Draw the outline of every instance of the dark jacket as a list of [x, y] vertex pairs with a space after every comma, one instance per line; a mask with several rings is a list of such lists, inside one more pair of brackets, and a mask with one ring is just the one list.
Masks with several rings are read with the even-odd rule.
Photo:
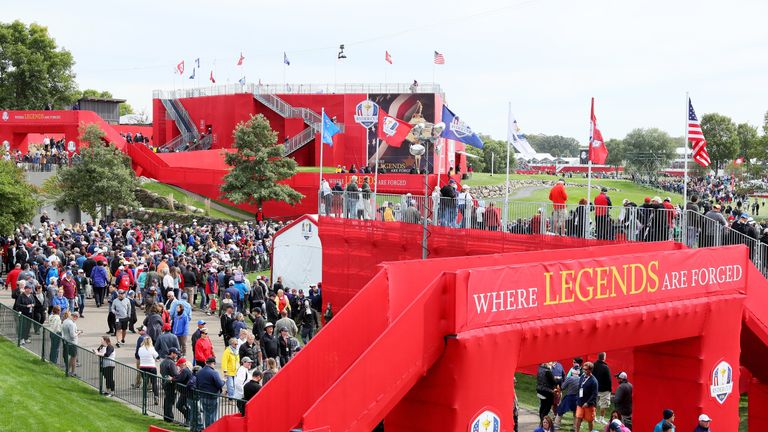
[[278, 338], [273, 332], [272, 336], [265, 332], [262, 335], [260, 343], [261, 343], [261, 347], [264, 358], [277, 358], [279, 355], [279, 347]]
[[219, 394], [225, 383], [220, 376], [218, 372], [211, 367], [207, 365], [198, 371], [196, 375], [196, 388], [201, 391], [214, 394]]
[[617, 411], [623, 416], [630, 416], [632, 413], [632, 400], [633, 388], [631, 384], [627, 381], [623, 381], [617, 388], [615, 395], [615, 401], [614, 403]]
[[598, 381], [598, 392], [608, 392], [612, 391], [612, 382], [610, 370], [609, 366], [604, 361], [598, 360], [594, 362], [593, 375]]
[[596, 406], [598, 395], [598, 383], [593, 374], [590, 376], [584, 375], [580, 379], [580, 390], [582, 390], [582, 395], [578, 399], [577, 405], [582, 406], [586, 404], [591, 407]]
[[258, 393], [262, 386], [258, 381], [251, 380], [244, 385], [244, 391], [243, 400], [249, 400]]
[[556, 383], [551, 367], [545, 364], [541, 364], [538, 369], [537, 376], [537, 381], [536, 392], [545, 395], [553, 394]]
[[276, 303], [272, 299], [268, 299], [266, 302], [267, 319], [274, 324], [279, 318], [279, 315]]
[[29, 305], [35, 305], [35, 300], [34, 295], [30, 295], [20, 294], [15, 302], [13, 309], [18, 312], [27, 317], [31, 318], [33, 313], [33, 308], [30, 308]]

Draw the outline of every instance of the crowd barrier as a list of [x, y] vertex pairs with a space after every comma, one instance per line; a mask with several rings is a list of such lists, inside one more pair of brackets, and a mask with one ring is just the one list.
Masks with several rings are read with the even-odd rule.
[[[64, 371], [66, 376], [75, 378], [104, 393], [109, 389], [114, 397], [138, 408], [146, 415], [150, 413], [184, 426], [188, 427], [193, 431], [201, 431], [204, 425], [203, 404], [215, 407], [213, 421], [221, 417], [239, 412], [237, 405], [241, 400], [188, 388], [171, 380], [138, 369], [134, 366], [101, 357], [92, 349], [66, 343], [60, 335], [51, 331], [45, 326], [17, 312], [5, 305], [0, 304], [0, 335], [14, 342], [40, 358]], [[134, 349], [129, 345], [125, 345], [125, 349]]]

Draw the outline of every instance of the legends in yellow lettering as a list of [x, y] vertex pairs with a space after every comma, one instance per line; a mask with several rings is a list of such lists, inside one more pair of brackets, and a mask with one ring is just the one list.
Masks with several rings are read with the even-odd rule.
[[[618, 295], [636, 295], [644, 293], [654, 293], [660, 289], [660, 280], [658, 272], [659, 262], [655, 260], [646, 264], [634, 263], [618, 266], [596, 267], [588, 267], [577, 270], [561, 270], [559, 279], [553, 272], [544, 272], [546, 293], [544, 305], [551, 305], [574, 302], [577, 297], [580, 302], [588, 302], [598, 299], [612, 298]], [[559, 288], [555, 285], [559, 281]], [[722, 271], [723, 276], [728, 274]]]

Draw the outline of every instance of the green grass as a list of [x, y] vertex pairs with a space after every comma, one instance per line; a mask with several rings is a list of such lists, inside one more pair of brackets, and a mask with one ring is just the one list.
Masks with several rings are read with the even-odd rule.
[[246, 274], [246, 278], [251, 282], [255, 281], [256, 277], [260, 275], [262, 276], [269, 277], [270, 273], [270, 270], [266, 270], [259, 272], [255, 272]]
[[[178, 202], [195, 207], [200, 209], [205, 210], [205, 203], [202, 201], [194, 199], [177, 190], [169, 185], [157, 182], [147, 182], [142, 185], [142, 188], [167, 198], [171, 193]], [[242, 210], [230, 206], [226, 206], [235, 210], [243, 217], [236, 217], [212, 207], [208, 216], [219, 219], [238, 221], [248, 219], [252, 219], [252, 216]]]
[[0, 370], [0, 392], [3, 396], [3, 402], [0, 406], [0, 431], [50, 431], [65, 432], [105, 430], [127, 432], [146, 432], [150, 424], [176, 431], [181, 431], [186, 429], [170, 426], [159, 419], [144, 416], [119, 402], [100, 396], [96, 390], [73, 378], [66, 378], [63, 372], [51, 365], [40, 362], [39, 358], [16, 346], [4, 338], [0, 338], [0, 358], [4, 359], [3, 366]]

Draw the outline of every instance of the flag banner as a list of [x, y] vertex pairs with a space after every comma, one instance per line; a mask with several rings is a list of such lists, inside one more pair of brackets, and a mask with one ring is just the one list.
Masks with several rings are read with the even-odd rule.
[[434, 64], [443, 65], [445, 64], [445, 59], [443, 54], [438, 52], [439, 51], [434, 51], [434, 58], [433, 60]]
[[240, 85], [244, 86], [246, 83], [246, 79], [244, 75], [239, 81], [238, 81]]
[[198, 68], [200, 68], [200, 58], [196, 58], [195, 61], [197, 69]]
[[197, 69], [193, 68], [192, 73], [189, 77], [189, 79], [195, 79], [195, 76], [196, 70]]
[[178, 63], [176, 68], [179, 74], [179, 75], [183, 75], [185, 67], [185, 64], [183, 60], [179, 63]]
[[210, 72], [209, 79], [211, 82], [215, 84], [216, 82], [214, 78], [213, 71], [211, 70]]
[[322, 137], [322, 143], [327, 144], [333, 147], [333, 136], [341, 132], [336, 124], [330, 119], [326, 113], [323, 113], [322, 124], [322, 129], [321, 133]]
[[471, 145], [478, 148], [483, 148], [484, 144], [477, 134], [473, 132], [470, 126], [468, 125], [444, 105], [442, 113], [442, 122], [444, 122], [446, 126], [441, 135], [444, 138], [462, 142], [462, 143]]
[[688, 103], [689, 107], [688, 118], [688, 140], [691, 144], [693, 152], [693, 159], [700, 165], [707, 168], [711, 162], [706, 147], [707, 143], [702, 131], [700, 122], [697, 117], [689, 97]]
[[524, 158], [529, 159], [534, 157], [536, 153], [523, 133], [522, 133], [514, 116], [510, 112], [508, 136], [508, 140], [513, 146]]
[[387, 51], [385, 51], [385, 60], [387, 63], [392, 64], [393, 63], [392, 58], [389, 52]]
[[284, 58], [283, 60], [284, 64], [290, 66], [291, 63], [290, 62], [288, 58], [286, 53], [284, 51]]
[[245, 58], [241, 51], [239, 58], [237, 62], [237, 66], [242, 66]]
[[413, 125], [389, 115], [385, 111], [380, 109], [378, 117], [377, 137], [385, 142], [390, 146], [399, 148], [405, 140], [413, 127]]
[[590, 161], [597, 164], [604, 164], [608, 155], [608, 151], [600, 131], [597, 126], [596, 118], [594, 110], [594, 98], [592, 98], [591, 109], [591, 129], [592, 133], [590, 137], [589, 156]]

